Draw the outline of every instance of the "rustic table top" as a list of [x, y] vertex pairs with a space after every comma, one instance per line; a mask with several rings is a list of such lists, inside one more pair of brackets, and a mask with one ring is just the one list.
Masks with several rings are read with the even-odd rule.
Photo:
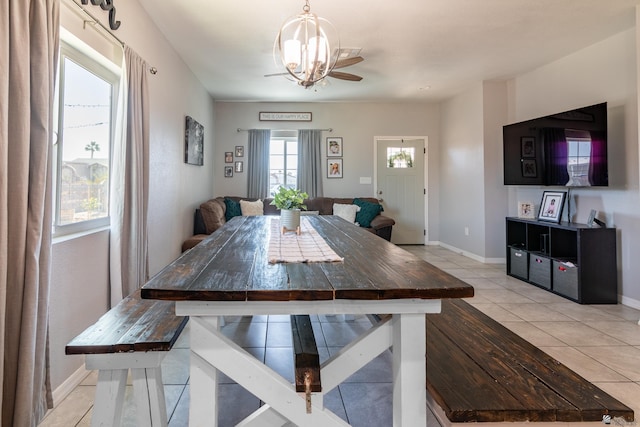
[[399, 247], [367, 231], [336, 216], [307, 216], [310, 223], [337, 254], [344, 258], [343, 262], [297, 263], [269, 264], [267, 255], [271, 220], [279, 220], [274, 216], [235, 217], [206, 239], [171, 263], [145, 284], [141, 291], [144, 298], [181, 301], [303, 301], [339, 300], [439, 299], [473, 297], [473, 288], [467, 284]]

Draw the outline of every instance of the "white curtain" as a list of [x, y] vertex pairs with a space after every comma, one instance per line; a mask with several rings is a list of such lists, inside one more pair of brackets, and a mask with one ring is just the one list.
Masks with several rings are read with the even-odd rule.
[[1, 426], [36, 426], [52, 403], [48, 367], [48, 311], [51, 257], [52, 211], [51, 183], [52, 177], [53, 103], [59, 41], [59, 0], [0, 1], [0, 380]]
[[310, 198], [323, 196], [322, 173], [322, 130], [310, 130], [306, 129], [298, 131], [298, 151], [299, 155], [297, 188], [308, 193]]
[[114, 148], [110, 195], [111, 199], [110, 268], [111, 292], [111, 306], [115, 305], [122, 299], [143, 285], [148, 278], [147, 219], [149, 179], [149, 132], [148, 65], [129, 47], [124, 46], [123, 77], [121, 82], [118, 111], [125, 113], [119, 115], [116, 127], [116, 135]]

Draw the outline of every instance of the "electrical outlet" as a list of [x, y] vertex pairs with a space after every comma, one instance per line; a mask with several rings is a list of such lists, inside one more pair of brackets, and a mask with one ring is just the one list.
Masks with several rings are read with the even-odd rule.
[[468, 226], [464, 228], [464, 230], [465, 236], [469, 236], [469, 228]]

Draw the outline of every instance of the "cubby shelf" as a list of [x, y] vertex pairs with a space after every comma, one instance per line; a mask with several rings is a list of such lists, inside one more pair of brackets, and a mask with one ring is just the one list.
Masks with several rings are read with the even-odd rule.
[[507, 261], [507, 274], [555, 293], [582, 304], [616, 304], [618, 299], [617, 290], [616, 228], [592, 228], [585, 224], [561, 222], [560, 224], [536, 220], [508, 217], [506, 221]]

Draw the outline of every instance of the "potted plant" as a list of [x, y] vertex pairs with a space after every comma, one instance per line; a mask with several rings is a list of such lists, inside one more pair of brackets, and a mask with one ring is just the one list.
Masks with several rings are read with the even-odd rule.
[[307, 193], [294, 188], [288, 188], [280, 186], [275, 194], [271, 204], [276, 206], [281, 212], [280, 220], [283, 233], [288, 230], [295, 230], [299, 235], [300, 217], [300, 209], [307, 209], [303, 201], [309, 197]]

